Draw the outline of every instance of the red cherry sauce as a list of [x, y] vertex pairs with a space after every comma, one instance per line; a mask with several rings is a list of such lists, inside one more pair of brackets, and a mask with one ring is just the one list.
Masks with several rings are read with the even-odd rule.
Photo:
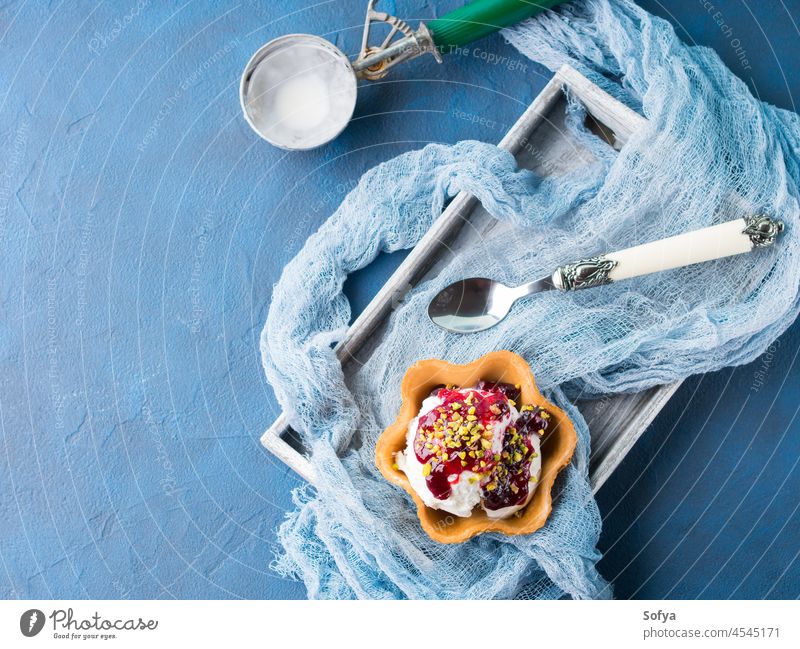
[[521, 391], [519, 386], [500, 382], [490, 382], [481, 380], [476, 386], [476, 389], [502, 393], [510, 400], [518, 404], [521, 397]]
[[493, 426], [505, 417], [509, 411], [508, 399], [500, 392], [484, 392], [473, 389], [462, 390], [441, 388], [435, 394], [444, 402], [419, 418], [414, 444], [415, 456], [423, 465], [427, 486], [435, 497], [442, 500], [446, 499], [452, 494], [452, 485], [458, 482], [463, 471], [472, 471], [480, 479], [489, 474], [499, 458], [492, 453]]
[[529, 492], [530, 468], [532, 460], [536, 457], [533, 436], [541, 437], [547, 429], [550, 417], [549, 413], [537, 407], [527, 405], [522, 406], [519, 417], [506, 431], [500, 461], [495, 468], [489, 481], [482, 483], [483, 505], [487, 510], [496, 510], [525, 503]]
[[480, 381], [474, 389], [461, 390], [448, 387], [435, 388], [431, 394], [439, 397], [444, 402], [419, 418], [414, 448], [417, 459], [422, 463], [428, 488], [437, 499], [446, 500], [452, 493], [452, 485], [457, 483], [465, 470], [476, 474], [469, 478], [480, 482], [484, 507], [493, 510], [523, 503], [528, 496], [531, 460], [535, 457], [532, 435], [542, 436], [547, 428], [550, 416], [545, 410], [531, 406], [523, 406], [517, 421], [507, 428], [503, 437], [502, 451], [496, 455], [492, 450], [493, 427], [507, 415], [510, 401], [515, 404], [520, 400], [520, 388], [511, 384]]

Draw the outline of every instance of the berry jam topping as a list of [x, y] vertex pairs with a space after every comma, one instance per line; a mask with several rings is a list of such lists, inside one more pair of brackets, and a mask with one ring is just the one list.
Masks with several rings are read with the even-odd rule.
[[436, 498], [443, 500], [451, 495], [452, 485], [458, 481], [462, 472], [469, 471], [476, 473], [469, 479], [476, 481], [489, 472], [501, 455], [493, 455], [493, 429], [510, 411], [508, 400], [500, 392], [486, 392], [474, 390], [458, 390], [446, 387], [438, 390], [436, 395], [443, 403], [420, 417], [414, 443], [414, 450], [418, 460], [422, 463], [427, 486]]
[[[419, 418], [414, 443], [416, 457], [423, 466], [423, 474], [430, 492], [438, 499], [445, 500], [452, 494], [452, 486], [458, 482], [463, 472], [468, 471], [474, 474], [469, 477], [470, 482], [480, 482], [484, 507], [494, 510], [524, 503], [528, 495], [531, 460], [537, 456], [531, 436], [544, 434], [550, 416], [546, 411], [527, 405], [522, 407], [517, 421], [506, 427], [511, 411], [520, 397], [519, 387], [508, 384], [482, 381], [473, 389], [458, 390], [451, 386], [437, 387], [431, 394], [442, 400], [441, 404]], [[502, 444], [495, 442], [495, 434], [502, 435]]]
[[542, 437], [547, 430], [551, 416], [548, 412], [540, 408], [527, 405], [520, 408], [520, 414], [515, 424], [522, 435], [533, 434]]
[[526, 501], [529, 492], [530, 470], [531, 462], [537, 455], [533, 442], [533, 433], [528, 423], [534, 420], [533, 412], [548, 414], [540, 409], [525, 405], [515, 425], [509, 427], [504, 437], [501, 459], [497, 464], [488, 482], [482, 485], [482, 505], [489, 511], [522, 504]]
[[479, 381], [475, 389], [493, 392], [499, 392], [505, 395], [510, 401], [514, 402], [513, 406], [520, 401], [521, 395], [520, 386], [499, 382], [495, 382]]

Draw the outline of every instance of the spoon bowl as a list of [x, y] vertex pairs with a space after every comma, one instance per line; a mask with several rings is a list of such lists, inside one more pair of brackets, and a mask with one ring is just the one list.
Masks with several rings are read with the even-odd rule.
[[428, 312], [430, 319], [439, 326], [450, 331], [461, 333], [470, 333], [485, 330], [497, 324], [507, 315], [516, 297], [516, 291], [499, 282], [485, 278], [471, 278], [454, 282], [439, 292], [429, 305]]

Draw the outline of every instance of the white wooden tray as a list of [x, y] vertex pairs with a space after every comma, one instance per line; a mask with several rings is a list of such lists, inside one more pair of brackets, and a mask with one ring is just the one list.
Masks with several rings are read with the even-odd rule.
[[[613, 98], [568, 65], [560, 69], [498, 145], [514, 154], [520, 166], [544, 175], [564, 172], [589, 161], [592, 155], [579, 143], [571, 139], [564, 125], [566, 111], [565, 88], [584, 105], [589, 116], [591, 130], [619, 149], [635, 131], [645, 123], [644, 118]], [[367, 354], [370, 346], [380, 343], [381, 325], [409, 289], [421, 281], [435, 276], [463, 246], [509, 226], [493, 219], [472, 195], [462, 192], [456, 196], [350, 328], [335, 350], [347, 374], [348, 360]], [[578, 406], [588, 423], [592, 440], [590, 472], [594, 492], [600, 488], [677, 388], [679, 382], [635, 394], [612, 395], [596, 400], [579, 402]], [[303, 452], [301, 441], [282, 414], [261, 437], [262, 444], [307, 481], [314, 483], [314, 470]], [[470, 228], [463, 227], [469, 221]]]

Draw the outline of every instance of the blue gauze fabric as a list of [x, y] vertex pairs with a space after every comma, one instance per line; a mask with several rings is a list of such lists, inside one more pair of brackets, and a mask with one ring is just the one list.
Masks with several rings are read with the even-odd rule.
[[[568, 62], [649, 119], [618, 154], [584, 131], [580, 106], [570, 105], [565, 135], [592, 151], [583, 166], [542, 176], [517, 168], [511, 155], [479, 142], [427, 146], [378, 166], [369, 172], [290, 264], [277, 285], [262, 339], [262, 361], [279, 402], [310, 449], [318, 483], [295, 492], [296, 507], [279, 530], [281, 550], [273, 567], [304, 580], [311, 598], [608, 597], [611, 590], [595, 569], [600, 520], [588, 482], [589, 435], [584, 420], [570, 402], [577, 397], [636, 390], [755, 359], [797, 317], [800, 262], [796, 229], [798, 218], [798, 116], [758, 102], [710, 49], [682, 45], [669, 25], [626, 1], [594, 0], [571, 5], [526, 22], [505, 34], [522, 53], [552, 69]], [[403, 372], [419, 358], [440, 358], [462, 363], [495, 349], [512, 349], [529, 360], [540, 387], [575, 420], [580, 442], [570, 467], [558, 478], [556, 507], [544, 528], [529, 536], [482, 535], [460, 545], [440, 545], [425, 537], [408, 495], [383, 480], [372, 461], [376, 437], [396, 416]], [[430, 324], [424, 314], [430, 298], [449, 281], [466, 276], [489, 276], [514, 285], [545, 275], [563, 261], [646, 242], [757, 212], [779, 216], [787, 225], [780, 242], [771, 249], [572, 294], [547, 293], [518, 303], [499, 327], [468, 336], [449, 335]], [[351, 313], [341, 288], [347, 274], [368, 264], [379, 252], [411, 248], [440, 214], [447, 199], [463, 189], [475, 195], [493, 217], [508, 224], [456, 257], [437, 277], [414, 288], [393, 313], [381, 340], [345, 377], [331, 347], [346, 329]]]

